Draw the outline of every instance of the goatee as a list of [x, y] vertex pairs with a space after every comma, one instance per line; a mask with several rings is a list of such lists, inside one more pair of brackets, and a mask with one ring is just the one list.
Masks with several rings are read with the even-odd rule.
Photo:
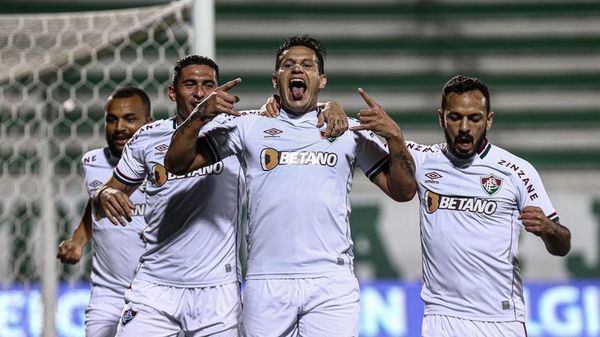
[[457, 135], [453, 140], [447, 129], [444, 129], [444, 133], [447, 145], [448, 150], [456, 157], [462, 159], [467, 159], [473, 156], [478, 152], [486, 137], [486, 129], [484, 129], [482, 133], [474, 142], [472, 151], [467, 153], [456, 151], [455, 144], [459, 141], [467, 139], [472, 139], [472, 136], [465, 134], [461, 134]]

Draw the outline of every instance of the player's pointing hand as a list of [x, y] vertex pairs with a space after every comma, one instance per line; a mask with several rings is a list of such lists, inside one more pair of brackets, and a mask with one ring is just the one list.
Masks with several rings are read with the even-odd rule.
[[237, 78], [230, 81], [229, 81], [216, 89], [217, 90], [221, 90], [227, 92], [232, 89], [236, 86], [242, 82], [241, 78]]
[[358, 91], [368, 107], [360, 110], [357, 117], [361, 125], [350, 128], [352, 131], [365, 130], [370, 130], [387, 139], [394, 137], [402, 137], [401, 129], [385, 111], [382, 106], [375, 101], [366, 91], [359, 87]]
[[233, 110], [234, 104], [239, 102], [239, 97], [228, 92], [242, 82], [241, 78], [237, 78], [230, 81], [217, 88], [197, 105], [190, 116], [205, 121], [211, 120], [217, 115], [223, 113], [230, 115], [239, 116], [239, 112]]

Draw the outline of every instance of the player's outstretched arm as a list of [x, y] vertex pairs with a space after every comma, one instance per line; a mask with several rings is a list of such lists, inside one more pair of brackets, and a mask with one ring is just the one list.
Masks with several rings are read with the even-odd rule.
[[405, 145], [403, 135], [401, 129], [385, 111], [381, 105], [379, 104], [361, 88], [358, 89], [359, 93], [367, 104], [367, 108], [360, 110], [358, 117], [360, 125], [350, 128], [354, 131], [363, 130], [371, 130], [385, 139], [388, 145], [390, 156], [390, 162], [388, 168], [376, 176], [372, 181], [389, 196], [396, 201], [407, 201], [412, 199], [416, 192], [415, 167], [413, 159]]
[[210, 150], [207, 143], [203, 137], [198, 138], [199, 130], [217, 115], [223, 113], [236, 116], [241, 115], [233, 110], [233, 106], [240, 99], [228, 92], [242, 81], [238, 78], [227, 83], [217, 88], [200, 103], [195, 108], [185, 121], [177, 128], [172, 138], [171, 143], [165, 157], [164, 164], [168, 172], [179, 175], [185, 174], [201, 167], [213, 164], [215, 160], [210, 154]]
[[125, 226], [128, 222], [132, 221], [132, 213], [134, 206], [129, 197], [140, 185], [127, 185], [120, 182], [113, 176], [103, 185], [97, 190], [92, 199], [92, 202], [96, 210], [96, 218], [106, 217], [115, 225], [121, 225]]
[[88, 200], [87, 204], [83, 213], [79, 224], [73, 233], [72, 237], [70, 239], [62, 241], [58, 247], [57, 257], [62, 263], [73, 264], [78, 263], [82, 256], [83, 249], [90, 240], [92, 235], [91, 200]]
[[546, 216], [541, 208], [534, 206], [527, 206], [522, 209], [519, 219], [522, 221], [525, 230], [542, 238], [548, 252], [553, 255], [564, 256], [570, 251], [571, 245], [571, 234], [568, 228], [557, 222], [552, 221]]

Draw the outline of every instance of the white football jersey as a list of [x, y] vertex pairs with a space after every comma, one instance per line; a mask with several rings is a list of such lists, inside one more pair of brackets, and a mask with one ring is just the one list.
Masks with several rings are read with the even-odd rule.
[[148, 226], [143, 233], [146, 245], [136, 277], [138, 279], [178, 287], [204, 287], [222, 284], [239, 280], [238, 241], [238, 230], [240, 222], [241, 204], [245, 191], [242, 171], [237, 158], [230, 158], [182, 176], [173, 175], [165, 170], [164, 159], [176, 127], [176, 118], [170, 118], [143, 126], [126, 145], [121, 158], [114, 173], [115, 178], [125, 184], [139, 184], [146, 180], [146, 209], [145, 218]]
[[519, 271], [518, 244], [522, 223], [518, 218], [521, 210], [527, 206], [539, 206], [550, 219], [557, 221], [558, 217], [550, 201], [537, 171], [526, 161], [486, 141], [477, 155], [467, 160], [458, 159], [445, 149], [445, 144], [425, 146], [407, 141], [407, 145], [416, 163], [416, 177], [420, 202], [421, 235], [423, 254], [423, 285], [421, 296], [425, 304], [425, 314], [437, 314], [482, 321], [525, 321], [525, 311], [522, 282]]
[[[135, 208], [133, 212], [132, 221], [127, 227], [115, 226], [106, 218], [97, 218], [92, 214], [92, 236], [94, 247], [92, 261], [91, 282], [94, 287], [95, 294], [122, 296], [133, 279], [136, 267], [144, 248], [144, 244], [140, 235], [146, 226], [144, 219], [145, 197], [142, 187], [131, 194], [131, 199]], [[90, 198], [99, 186], [108, 180], [119, 159], [111, 154], [108, 148], [90, 150], [83, 156], [81, 161], [84, 179]]]
[[[281, 111], [278, 117], [272, 118], [256, 115], [247, 115], [230, 119], [206, 134], [216, 159], [237, 155], [245, 170], [248, 193], [248, 279], [313, 277], [330, 274], [350, 274], [353, 270], [353, 243], [349, 224], [350, 206], [349, 196], [355, 167], [359, 167], [371, 178], [377, 175], [389, 159], [386, 149], [372, 132], [347, 132], [337, 138], [323, 139], [317, 125], [317, 111], [298, 116]], [[351, 119], [349, 125], [357, 125], [358, 121]]]

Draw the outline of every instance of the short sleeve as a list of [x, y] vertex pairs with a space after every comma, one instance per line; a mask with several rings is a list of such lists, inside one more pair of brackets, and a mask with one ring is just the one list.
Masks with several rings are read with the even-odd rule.
[[211, 152], [216, 161], [220, 161], [224, 158], [242, 153], [244, 148], [243, 143], [245, 123], [244, 116], [235, 118], [237, 117], [218, 118], [223, 115], [219, 115], [200, 130], [201, 134], [200, 136], [205, 136]]
[[553, 221], [558, 221], [558, 215], [548, 196], [540, 176], [536, 169], [529, 163], [524, 160], [522, 166], [523, 173], [520, 178], [515, 176], [515, 184], [518, 191], [518, 202], [520, 211], [527, 206], [536, 206], [541, 208], [546, 216]]
[[416, 168], [419, 168], [426, 160], [428, 155], [442, 150], [445, 144], [424, 145], [411, 141], [406, 141], [405, 143], [408, 150], [413, 158]]
[[361, 130], [357, 132], [358, 140], [358, 148], [356, 158], [357, 164], [369, 179], [372, 180], [389, 165], [389, 161], [390, 159], [388, 151], [386, 147], [372, 131]]
[[143, 183], [146, 176], [146, 170], [144, 164], [144, 154], [148, 144], [148, 135], [144, 132], [147, 127], [143, 127], [136, 132], [125, 146], [123, 150], [122, 155], [113, 173], [114, 177], [122, 183], [128, 185], [137, 185]]

